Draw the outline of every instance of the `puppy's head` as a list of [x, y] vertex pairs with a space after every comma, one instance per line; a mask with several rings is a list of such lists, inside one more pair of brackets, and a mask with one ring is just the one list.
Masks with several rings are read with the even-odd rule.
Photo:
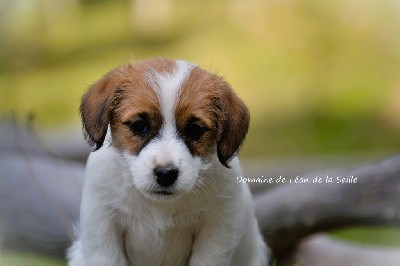
[[217, 158], [222, 165], [229, 168], [229, 162], [237, 153], [246, 135], [249, 124], [249, 114], [247, 108], [222, 78], [185, 61], [176, 61], [165, 59], [152, 59], [118, 68], [110, 72], [89, 88], [82, 98], [81, 112], [84, 129], [88, 140], [96, 151], [103, 145], [108, 127], [111, 129], [111, 143], [120, 153], [122, 159], [129, 169], [134, 186], [147, 197], [154, 199], [177, 196], [191, 192], [203, 170], [205, 170], [213, 158]]

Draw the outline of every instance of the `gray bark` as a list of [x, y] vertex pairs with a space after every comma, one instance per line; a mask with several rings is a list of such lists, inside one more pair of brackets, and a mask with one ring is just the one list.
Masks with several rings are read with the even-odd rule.
[[373, 246], [364, 246], [352, 244], [337, 240], [325, 235], [321, 234], [320, 235], [312, 236], [302, 240], [295, 255], [295, 261], [301, 265], [314, 266], [318, 266], [322, 265], [327, 266], [366, 266], [371, 265], [400, 266], [400, 248], [385, 248]]
[[[352, 184], [328, 184], [324, 182], [320, 184], [288, 184], [269, 191], [256, 197], [255, 202], [256, 213], [265, 237], [277, 257], [291, 253], [297, 246], [300, 240], [312, 234], [341, 227], [359, 225], [391, 225], [400, 226], [400, 157], [394, 157], [387, 160], [337, 174], [331, 175], [335, 180], [336, 176], [354, 176], [358, 181]], [[317, 176], [311, 175], [310, 180]]]

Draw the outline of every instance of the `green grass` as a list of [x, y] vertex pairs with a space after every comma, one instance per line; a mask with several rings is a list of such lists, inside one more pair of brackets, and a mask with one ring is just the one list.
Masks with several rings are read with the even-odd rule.
[[390, 227], [351, 227], [353, 228], [348, 228], [337, 230], [331, 233], [334, 237], [340, 239], [356, 243], [370, 245], [378, 246], [395, 247], [400, 247], [400, 228]]
[[0, 265], [5, 266], [65, 266], [66, 262], [58, 259], [54, 259], [41, 256], [40, 256], [36, 254], [18, 253], [8, 253], [2, 252], [4, 253], [0, 253]]

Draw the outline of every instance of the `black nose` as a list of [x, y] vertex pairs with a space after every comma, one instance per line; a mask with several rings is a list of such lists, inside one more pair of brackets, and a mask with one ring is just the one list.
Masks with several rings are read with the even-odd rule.
[[165, 167], [163, 166], [159, 166], [154, 169], [154, 173], [156, 177], [156, 180], [159, 185], [163, 187], [168, 187], [172, 185], [176, 180], [177, 179], [179, 174], [179, 170], [173, 167], [169, 166]]

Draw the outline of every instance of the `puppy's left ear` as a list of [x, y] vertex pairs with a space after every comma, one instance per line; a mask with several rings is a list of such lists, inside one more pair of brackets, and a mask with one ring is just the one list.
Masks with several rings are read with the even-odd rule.
[[249, 111], [242, 100], [235, 94], [228, 84], [225, 84], [221, 98], [220, 98], [223, 115], [222, 125], [222, 129], [217, 145], [217, 153], [219, 160], [225, 167], [230, 168], [228, 165], [231, 159], [235, 157], [239, 151], [248, 131], [250, 119]]

